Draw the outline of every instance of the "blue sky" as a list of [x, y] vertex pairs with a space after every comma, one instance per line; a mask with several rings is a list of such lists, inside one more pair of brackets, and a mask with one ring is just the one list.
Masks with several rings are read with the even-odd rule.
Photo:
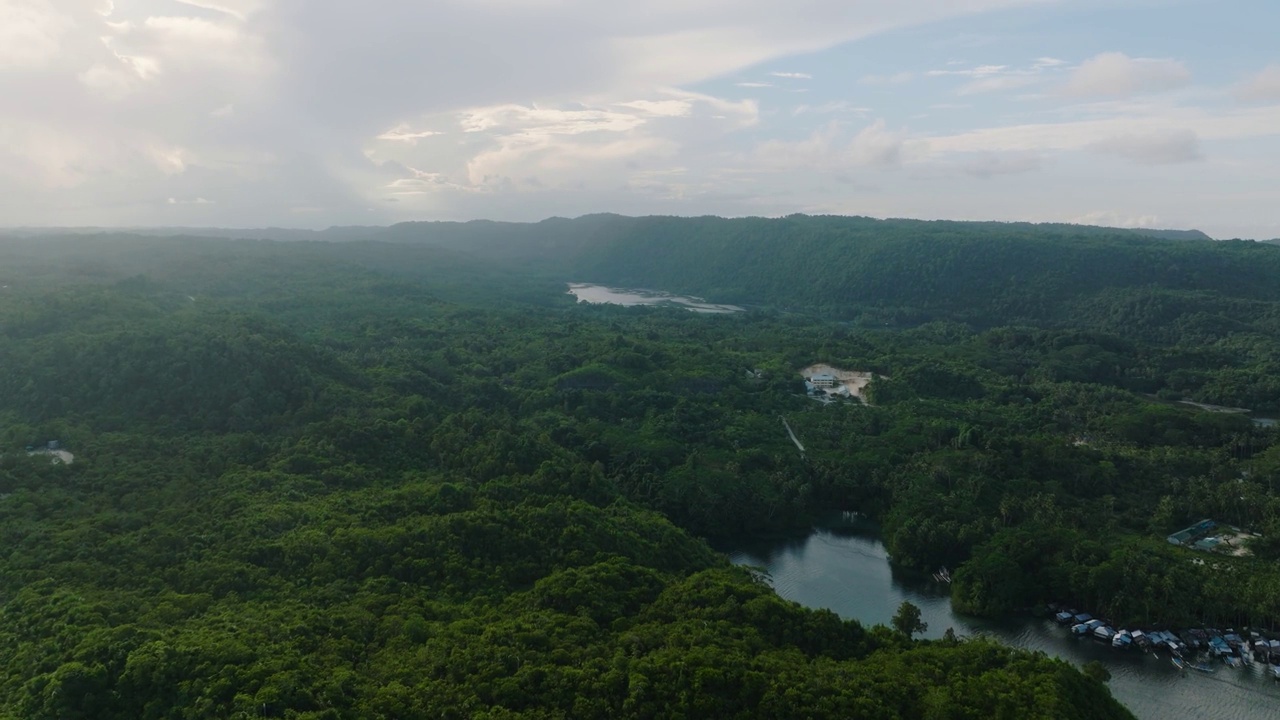
[[1185, 0], [658, 0], [630, 5], [589, 0], [385, 0], [369, 5], [285, 0], [0, 0], [0, 223], [8, 225], [129, 225], [320, 226], [481, 217], [523, 220], [598, 212], [748, 215], [839, 213], [892, 217], [1021, 220], [1200, 228], [1218, 237], [1280, 237], [1280, 2]]

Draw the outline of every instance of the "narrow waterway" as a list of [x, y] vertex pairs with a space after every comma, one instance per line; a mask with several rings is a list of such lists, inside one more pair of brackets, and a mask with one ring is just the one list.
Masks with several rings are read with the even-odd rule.
[[1022, 618], [993, 622], [961, 617], [952, 612], [946, 587], [925, 579], [907, 577], [894, 572], [882, 543], [874, 535], [839, 530], [819, 530], [804, 538], [740, 545], [728, 552], [732, 562], [766, 569], [778, 594], [812, 608], [828, 608], [844, 617], [870, 624], [888, 624], [902, 601], [907, 600], [920, 607], [928, 629], [924, 636], [939, 639], [949, 626], [962, 636], [986, 635], [1013, 646], [1049, 654], [1080, 665], [1093, 659], [1104, 663], [1114, 677], [1109, 684], [1114, 696], [1142, 720], [1188, 720], [1209, 718], [1227, 720], [1273, 720], [1280, 717], [1280, 686], [1261, 665], [1234, 670], [1220, 664], [1214, 674], [1181, 673], [1172, 666], [1167, 657], [1119, 651], [1089, 639], [1078, 639], [1049, 620]]

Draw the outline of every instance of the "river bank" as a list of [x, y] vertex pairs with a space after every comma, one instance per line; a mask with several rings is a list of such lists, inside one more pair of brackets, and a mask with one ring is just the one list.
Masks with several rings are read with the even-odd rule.
[[829, 609], [844, 617], [868, 624], [888, 624], [903, 600], [916, 604], [929, 628], [922, 636], [937, 640], [951, 627], [960, 636], [985, 636], [1014, 647], [1040, 652], [1081, 665], [1098, 660], [1113, 674], [1110, 686], [1114, 696], [1142, 720], [1190, 720], [1209, 717], [1227, 720], [1259, 720], [1274, 718], [1280, 705], [1280, 686], [1260, 668], [1224, 668], [1211, 675], [1183, 674], [1164, 658], [1139, 652], [1121, 652], [1092, 640], [1076, 638], [1049, 619], [1017, 617], [994, 621], [963, 617], [952, 611], [948, 587], [926, 577], [893, 569], [884, 547], [868, 525], [815, 530], [807, 535], [742, 543], [726, 550], [733, 563], [764, 568], [779, 595], [809, 607]]

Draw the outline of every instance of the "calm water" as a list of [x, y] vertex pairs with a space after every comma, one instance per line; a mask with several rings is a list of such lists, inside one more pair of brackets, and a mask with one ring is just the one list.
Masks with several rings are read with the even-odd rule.
[[1081, 665], [1093, 659], [1103, 662], [1114, 676], [1109, 685], [1114, 696], [1142, 720], [1173, 720], [1211, 718], [1230, 720], [1275, 720], [1280, 717], [1280, 686], [1260, 665], [1235, 670], [1220, 664], [1215, 674], [1179, 673], [1166, 657], [1115, 651], [1093, 640], [1072, 638], [1067, 630], [1048, 620], [1022, 619], [994, 622], [963, 618], [952, 613], [946, 588], [930, 581], [901, 576], [891, 568], [884, 546], [873, 536], [822, 529], [803, 539], [739, 547], [729, 553], [732, 562], [766, 568], [779, 595], [810, 607], [830, 609], [844, 617], [870, 624], [888, 624], [900, 603], [906, 599], [919, 606], [928, 628], [927, 637], [940, 638], [949, 626], [961, 635], [986, 635], [1016, 647], [1043, 652]]
[[573, 295], [581, 302], [600, 304], [614, 304], [628, 306], [670, 304], [681, 305], [694, 312], [720, 314], [743, 312], [744, 308], [732, 305], [721, 305], [707, 303], [699, 298], [673, 295], [657, 291], [641, 290], [620, 290], [597, 285], [578, 283], [568, 283], [568, 293]]

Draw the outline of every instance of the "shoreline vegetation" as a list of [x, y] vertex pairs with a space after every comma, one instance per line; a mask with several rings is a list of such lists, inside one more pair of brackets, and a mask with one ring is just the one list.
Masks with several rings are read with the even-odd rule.
[[[400, 225], [348, 242], [283, 242], [99, 235], [0, 239], [0, 517], [8, 554], [0, 559], [0, 718], [292, 717], [297, 718], [751, 716], [755, 713], [924, 717], [938, 709], [1024, 717], [1128, 717], [1100, 682], [1062, 663], [981, 642], [924, 642], [793, 606], [702, 541], [804, 527], [826, 510], [859, 510], [879, 522], [894, 562], [924, 572], [950, 567], [955, 608], [985, 616], [1058, 599], [1133, 624], [1275, 628], [1280, 622], [1280, 449], [1275, 432], [1241, 416], [1164, 404], [1179, 400], [1272, 412], [1280, 408], [1280, 247], [1242, 243], [1170, 242], [1093, 229], [828, 218], [723, 220], [600, 216], [527, 225]], [[682, 293], [749, 310], [699, 315], [681, 308], [581, 305], [563, 291], [569, 278]], [[810, 402], [798, 372], [816, 362], [873, 373], [865, 404]], [[1243, 558], [1172, 547], [1164, 537], [1204, 517], [1259, 533]], [[76, 462], [60, 465], [20, 452], [57, 439]], [[805, 445], [801, 457], [777, 419], [781, 414]]]

